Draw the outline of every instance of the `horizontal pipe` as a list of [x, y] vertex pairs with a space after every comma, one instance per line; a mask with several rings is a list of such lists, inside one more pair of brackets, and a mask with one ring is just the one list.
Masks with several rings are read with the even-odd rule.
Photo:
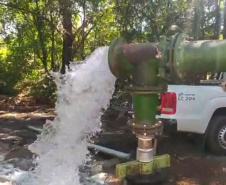
[[[116, 38], [110, 45], [108, 53], [108, 59], [109, 67], [113, 75], [119, 78], [123, 78], [126, 79], [130, 77], [132, 74], [133, 78], [139, 76], [145, 76], [142, 80], [149, 80], [156, 76], [155, 71], [153, 75], [152, 73], [154, 71], [150, 69], [154, 68], [155, 70], [158, 63], [156, 60], [158, 57], [158, 51], [157, 44], [147, 43], [142, 43], [138, 44], [134, 43], [128, 43], [122, 38]], [[145, 75], [143, 75], [143, 74], [145, 70]], [[135, 70], [135, 74], [133, 74], [134, 72]], [[150, 75], [151, 72], [151, 77]]]
[[194, 71], [199, 72], [209, 72], [216, 71], [221, 72], [226, 70], [226, 40], [213, 40], [209, 41], [196, 41], [184, 43], [180, 45], [177, 51], [177, 56], [178, 68], [183, 72], [190, 72]]
[[[125, 153], [111, 149], [97, 145], [93, 144], [88, 144], [88, 148], [93, 149], [99, 150], [99, 151], [115, 157], [123, 159], [128, 159], [130, 158], [130, 154]], [[42, 129], [37, 128], [30, 126], [27, 127], [27, 128], [34, 131], [41, 133], [42, 131]]]
[[173, 37], [170, 48], [169, 57], [169, 61], [172, 61], [171, 65], [171, 72], [175, 77], [175, 75], [182, 79], [188, 79], [193, 76], [198, 76], [199, 74], [203, 74], [209, 72], [221, 72], [226, 70], [226, 40], [209, 40], [187, 41], [185, 34], [180, 34]]
[[95, 149], [103, 153], [116, 157], [122, 159], [129, 159], [131, 155], [132, 154], [129, 154], [118, 151], [111, 149], [101, 146], [93, 144], [89, 144], [88, 147], [89, 148], [91, 149]]
[[39, 128], [31, 126], [27, 126], [28, 129], [34, 131], [38, 133], [40, 133], [44, 130], [41, 128]]

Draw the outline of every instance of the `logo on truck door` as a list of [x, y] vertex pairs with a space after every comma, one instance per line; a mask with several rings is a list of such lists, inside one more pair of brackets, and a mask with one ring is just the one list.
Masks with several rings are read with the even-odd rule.
[[195, 101], [196, 98], [195, 94], [191, 94], [179, 93], [178, 96], [178, 101]]

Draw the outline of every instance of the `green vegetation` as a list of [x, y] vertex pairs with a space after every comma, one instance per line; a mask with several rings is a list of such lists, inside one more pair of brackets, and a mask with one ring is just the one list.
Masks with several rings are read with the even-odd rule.
[[157, 42], [162, 34], [167, 34], [171, 25], [175, 24], [185, 30], [196, 39], [218, 39], [221, 32], [221, 27], [224, 21], [222, 13], [225, 6], [223, 0], [128, 0], [48, 0], [5, 0], [0, 2], [0, 94], [15, 95], [21, 93], [48, 100], [53, 100], [54, 94], [56, 88], [50, 76], [51, 72], [59, 71], [65, 74], [65, 69], [71, 61], [77, 61], [82, 60], [96, 48], [104, 45], [108, 45], [115, 37], [124, 36], [128, 41], [153, 42]]

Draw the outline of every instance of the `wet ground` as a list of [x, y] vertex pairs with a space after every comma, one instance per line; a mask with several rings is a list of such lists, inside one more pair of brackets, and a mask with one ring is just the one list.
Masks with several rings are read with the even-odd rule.
[[[210, 155], [208, 152], [202, 151], [194, 138], [185, 133], [181, 133], [163, 137], [159, 140], [158, 147], [158, 154], [163, 154], [167, 153], [171, 155], [171, 166], [169, 170], [169, 179], [161, 185], [226, 185], [226, 157], [218, 157]], [[33, 168], [32, 159], [33, 154], [27, 149], [28, 145], [35, 141], [38, 133], [30, 129], [29, 127], [41, 128], [46, 121], [54, 119], [55, 113], [53, 108], [47, 106], [33, 105], [29, 106], [21, 105], [16, 106], [9, 108], [1, 106], [0, 109], [0, 163], [4, 163], [6, 161], [10, 161], [16, 167], [26, 170]], [[122, 112], [118, 110], [110, 110], [103, 120], [103, 127], [104, 131], [99, 139], [100, 143], [105, 146], [125, 152], [135, 154], [136, 145], [137, 145], [136, 139], [127, 128], [126, 125], [127, 118], [123, 116]], [[1, 168], [0, 170], [0, 185], [6, 184], [7, 179], [1, 178]], [[97, 159], [109, 159], [109, 156], [99, 155]], [[113, 172], [113, 168], [107, 168], [107, 172]], [[21, 159], [26, 159], [26, 162], [25, 162]]]
[[[212, 155], [200, 146], [199, 138], [198, 136], [185, 133], [174, 133], [176, 134], [164, 135], [160, 139], [159, 137], [157, 155], [166, 154], [170, 154], [171, 158], [171, 166], [169, 170], [169, 177], [167, 181], [160, 185], [226, 185], [226, 156], [219, 157]], [[123, 117], [111, 123], [110, 122], [106, 125], [110, 126], [107, 129], [111, 130], [111, 125], [113, 128], [117, 127], [117, 131], [121, 130], [121, 133], [116, 134], [114, 133], [105, 135], [101, 141], [102, 145], [109, 146], [112, 148], [128, 153], [135, 153], [137, 142], [136, 138], [125, 127], [126, 123], [126, 119]], [[116, 114], [115, 116], [116, 120], [117, 118]], [[111, 114], [113, 115], [113, 111]]]

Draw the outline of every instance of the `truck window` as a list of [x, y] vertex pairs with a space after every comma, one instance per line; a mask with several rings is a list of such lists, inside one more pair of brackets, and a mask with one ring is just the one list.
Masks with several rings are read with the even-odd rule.
[[[209, 79], [210, 80], [218, 80], [222, 79], [221, 74], [221, 72], [217, 73], [212, 73]], [[226, 79], [226, 76], [225, 77]]]
[[226, 72], [223, 72], [222, 75], [223, 76], [222, 79], [225, 80], [226, 80]]

